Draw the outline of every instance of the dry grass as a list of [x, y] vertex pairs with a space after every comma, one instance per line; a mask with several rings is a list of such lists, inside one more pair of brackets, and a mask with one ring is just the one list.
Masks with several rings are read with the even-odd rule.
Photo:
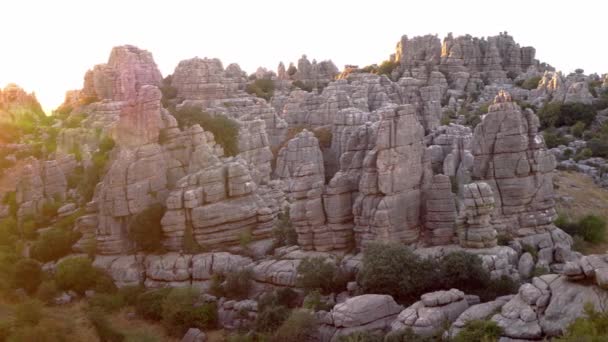
[[[556, 202], [556, 207], [559, 213], [567, 216], [572, 220], [577, 220], [587, 215], [596, 215], [604, 218], [608, 223], [608, 189], [602, 188], [596, 185], [590, 177], [578, 172], [556, 171], [554, 182], [558, 198]], [[594, 246], [585, 251], [589, 253], [605, 253], [608, 249], [608, 236], [606, 236], [606, 242]], [[570, 198], [564, 201], [564, 197]]]

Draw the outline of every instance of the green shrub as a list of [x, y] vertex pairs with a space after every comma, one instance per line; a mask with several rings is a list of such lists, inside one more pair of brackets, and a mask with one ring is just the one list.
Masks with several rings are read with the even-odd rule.
[[209, 329], [215, 327], [217, 320], [217, 309], [215, 303], [209, 303], [198, 305], [197, 302], [199, 294], [197, 290], [192, 288], [173, 288], [165, 299], [162, 304], [162, 320], [165, 327], [170, 335], [182, 337], [189, 328]]
[[585, 241], [594, 244], [600, 243], [605, 240], [606, 228], [606, 223], [604, 219], [598, 216], [592, 215], [588, 215], [582, 218], [577, 222], [572, 221], [563, 215], [559, 215], [555, 222], [555, 225], [574, 237], [579, 236]]
[[358, 274], [358, 281], [365, 293], [377, 293], [388, 294], [400, 301], [410, 302], [415, 300], [429, 289], [434, 289], [438, 283], [435, 273], [436, 264], [429, 260], [422, 260], [407, 247], [399, 244], [388, 244], [374, 243], [367, 246], [363, 255], [362, 267]]
[[17, 238], [18, 232], [18, 224], [16, 219], [12, 216], [0, 220], [0, 245], [5, 246], [12, 246]]
[[277, 223], [272, 232], [274, 241], [276, 247], [285, 246], [291, 246], [297, 244], [297, 234], [290, 219], [289, 207], [284, 211], [286, 212], [279, 213]]
[[308, 92], [312, 92], [313, 88], [312, 86], [306, 84], [299, 80], [297, 80], [292, 82], [292, 85], [295, 87]]
[[199, 108], [193, 107], [183, 107], [174, 113], [173, 114], [177, 120], [179, 125], [182, 129], [198, 124], [205, 130], [213, 133], [216, 142], [223, 147], [224, 151], [227, 156], [234, 156], [239, 153], [238, 144], [238, 140], [239, 126], [237, 122], [223, 115], [217, 115], [213, 116], [203, 111]]
[[73, 114], [69, 116], [65, 122], [65, 127], [68, 128], [76, 128], [81, 127], [81, 124], [87, 116], [81, 113], [77, 113], [79, 114]]
[[13, 278], [15, 288], [23, 288], [27, 292], [31, 294], [35, 292], [42, 281], [42, 270], [40, 265], [37, 261], [30, 259], [20, 259], [15, 265], [14, 273]]
[[119, 294], [95, 293], [89, 300], [89, 304], [92, 308], [101, 310], [101, 311], [109, 313], [117, 311], [126, 305], [125, 300], [123, 296]]
[[172, 290], [169, 288], [160, 288], [162, 289], [150, 290], [142, 293], [137, 297], [135, 305], [136, 313], [140, 316], [146, 319], [153, 320], [162, 320], [162, 306], [164, 301]]
[[596, 115], [596, 111], [593, 106], [580, 103], [564, 103], [564, 104], [554, 102], [544, 105], [537, 113], [543, 128], [554, 127], [571, 126], [575, 124], [579, 121], [584, 123], [586, 126], [590, 126]]
[[536, 89], [541, 79], [541, 77], [539, 76], [535, 76], [525, 80], [522, 84], [521, 87], [528, 90]]
[[453, 342], [486, 342], [497, 341], [501, 337], [503, 330], [496, 322], [488, 320], [472, 320], [467, 322], [463, 328], [453, 340]]
[[80, 238], [80, 234], [74, 232], [56, 228], [52, 228], [40, 235], [40, 237], [35, 241], [31, 247], [30, 252], [31, 257], [42, 262], [47, 262], [55, 260], [67, 255], [71, 252], [72, 245]]
[[305, 341], [315, 332], [317, 325], [314, 316], [308, 310], [293, 310], [289, 316], [277, 330], [271, 340], [275, 342], [294, 341]]
[[162, 229], [161, 220], [164, 214], [165, 210], [160, 204], [154, 204], [136, 215], [129, 224], [129, 232], [132, 239], [136, 244], [139, 249], [148, 252], [157, 252], [161, 250], [163, 234]]
[[274, 93], [274, 82], [269, 79], [257, 79], [252, 83], [248, 84], [246, 88], [246, 92], [269, 101], [272, 97]]
[[94, 286], [98, 277], [98, 272], [92, 265], [91, 260], [85, 257], [72, 257], [61, 261], [57, 266], [55, 276], [55, 280], [59, 288], [63, 290], [72, 290], [78, 293], [83, 294], [87, 290]]
[[347, 280], [342, 271], [333, 263], [329, 262], [323, 257], [316, 257], [312, 258], [303, 258], [297, 268], [298, 275], [297, 284], [298, 286], [303, 288], [307, 291], [319, 290], [323, 293], [339, 292], [345, 288]]
[[608, 312], [600, 312], [596, 311], [592, 303], [585, 303], [585, 316], [577, 318], [569, 325], [564, 334], [563, 337], [554, 339], [557, 342], [576, 342], [585, 341], [596, 342], [608, 340]]
[[313, 311], [318, 311], [322, 310], [327, 311], [331, 311], [332, 305], [324, 301], [319, 291], [315, 290], [307, 294], [303, 302], [303, 308], [309, 309]]
[[89, 321], [91, 322], [101, 341], [106, 342], [121, 342], [125, 340], [125, 335], [121, 332], [112, 327], [103, 311], [97, 309], [89, 310], [88, 317]]
[[573, 159], [576, 161], [585, 160], [591, 158], [593, 155], [593, 151], [589, 148], [584, 148], [577, 152]]
[[52, 303], [53, 299], [58, 295], [59, 291], [55, 281], [51, 279], [52, 280], [45, 280], [39, 285], [36, 293], [36, 297], [43, 302], [48, 304]]
[[19, 327], [30, 326], [34, 326], [38, 324], [43, 317], [43, 305], [41, 301], [29, 299], [24, 302], [19, 304], [15, 307], [14, 314], [15, 315], [14, 322], [15, 326]]
[[264, 307], [258, 314], [254, 323], [254, 327], [255, 331], [260, 332], [273, 332], [280, 327], [289, 315], [290, 310], [286, 307], [281, 305], [272, 305]]
[[384, 342], [435, 342], [443, 340], [439, 333], [433, 335], [427, 336], [417, 335], [409, 328], [404, 329], [391, 332], [386, 335]]
[[486, 287], [479, 288], [473, 291], [472, 290], [472, 294], [478, 295], [482, 301], [489, 301], [501, 296], [517, 293], [519, 286], [520, 285], [511, 278], [507, 276], [503, 275], [500, 279], [492, 279]]
[[490, 277], [488, 272], [482, 265], [482, 260], [478, 256], [464, 252], [454, 252], [445, 256], [439, 263], [439, 270], [441, 278], [445, 288], [457, 288], [467, 293], [471, 293], [481, 287], [486, 287], [490, 281]]
[[298, 300], [299, 296], [297, 292], [290, 288], [280, 288], [272, 291], [263, 293], [258, 300], [258, 308], [262, 311], [265, 307], [274, 306], [282, 306], [290, 308], [298, 307]]
[[575, 137], [579, 137], [579, 138], [583, 136], [583, 133], [586, 127], [585, 123], [581, 122], [582, 121], [577, 121], [571, 128], [571, 132]]
[[252, 283], [253, 273], [251, 269], [242, 269], [234, 271], [228, 273], [223, 284], [223, 292], [226, 297], [233, 299], [242, 300], [247, 298], [250, 291], [252, 287]]
[[357, 332], [346, 335], [340, 336], [337, 341], [340, 342], [383, 342], [384, 338], [381, 333], [377, 333], [366, 331], [362, 332]]
[[70, 330], [64, 323], [60, 324], [55, 320], [47, 319], [42, 319], [36, 326], [18, 327], [7, 339], [8, 342], [60, 342], [69, 341], [70, 334]]
[[385, 75], [391, 78], [392, 73], [399, 65], [399, 63], [388, 60], [386, 60], [379, 65], [376, 71], [378, 75]]
[[543, 137], [547, 148], [554, 148], [559, 146], [560, 145], [566, 145], [568, 144], [568, 140], [564, 137], [558, 131], [554, 129], [547, 129], [543, 131]]
[[132, 285], [128, 286], [124, 286], [118, 289], [118, 293], [122, 298], [126, 305], [136, 305], [138, 296], [143, 293], [145, 289], [143, 286], [139, 285]]
[[33, 240], [37, 238], [38, 237], [38, 233], [37, 231], [39, 227], [38, 225], [31, 215], [27, 215], [22, 219], [21, 228], [23, 238], [29, 240]]

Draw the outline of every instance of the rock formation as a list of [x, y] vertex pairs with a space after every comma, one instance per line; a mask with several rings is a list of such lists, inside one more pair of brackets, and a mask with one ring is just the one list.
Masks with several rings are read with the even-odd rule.
[[472, 248], [487, 248], [497, 246], [497, 234], [496, 229], [492, 226], [490, 217], [495, 205], [494, 195], [490, 187], [487, 183], [479, 182], [474, 182], [464, 186], [463, 199], [459, 212], [459, 216], [456, 222], [458, 233], [459, 242], [461, 246]]
[[496, 209], [492, 216], [492, 222], [498, 231], [508, 230], [516, 236], [524, 236], [547, 231], [554, 228], [552, 222], [556, 215], [553, 198], [552, 170], [555, 166], [555, 158], [546, 151], [542, 136], [538, 134], [539, 120], [531, 111], [522, 112], [507, 92], [501, 92], [489, 108], [489, 112], [475, 129], [473, 141], [473, 153], [474, 157], [473, 178], [489, 183], [494, 194]]

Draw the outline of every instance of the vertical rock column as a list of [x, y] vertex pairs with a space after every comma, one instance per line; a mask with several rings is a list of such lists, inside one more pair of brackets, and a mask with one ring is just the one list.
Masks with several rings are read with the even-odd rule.
[[298, 243], [304, 250], [332, 250], [331, 233], [325, 225], [325, 216], [322, 197], [324, 186], [324, 170], [322, 153], [319, 147], [318, 140], [311, 131], [303, 130], [287, 143], [285, 147], [280, 150], [278, 155], [276, 173], [285, 183], [285, 191], [290, 202], [290, 216], [298, 236]]
[[378, 111], [381, 118], [378, 128], [376, 147], [366, 154], [363, 164], [364, 169], [359, 185], [359, 193], [353, 207], [355, 222], [355, 234], [358, 245], [362, 246], [375, 240], [409, 243], [418, 241], [420, 229], [421, 188], [425, 175], [431, 178], [430, 159], [425, 157], [426, 148], [423, 141], [424, 130], [416, 118], [416, 110], [413, 105], [385, 106]]
[[461, 246], [467, 248], [485, 248], [497, 246], [497, 233], [490, 221], [495, 202], [491, 187], [487, 184], [483, 182], [474, 182], [463, 186], [463, 197], [458, 218], [456, 222], [459, 240]]

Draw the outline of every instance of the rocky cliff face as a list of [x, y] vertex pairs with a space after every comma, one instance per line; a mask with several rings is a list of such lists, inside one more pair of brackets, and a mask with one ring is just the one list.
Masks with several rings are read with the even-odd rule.
[[492, 188], [496, 202], [496, 209], [493, 215], [494, 224], [500, 230], [509, 230], [517, 236], [524, 236], [554, 229], [552, 222], [556, 216], [553, 197], [552, 171], [555, 167], [555, 158], [545, 149], [543, 137], [538, 134], [539, 121], [535, 114], [528, 110], [524, 112], [514, 103], [508, 93], [502, 91], [495, 99], [487, 115], [475, 129], [473, 140], [473, 152], [474, 158], [473, 177], [488, 183]]

